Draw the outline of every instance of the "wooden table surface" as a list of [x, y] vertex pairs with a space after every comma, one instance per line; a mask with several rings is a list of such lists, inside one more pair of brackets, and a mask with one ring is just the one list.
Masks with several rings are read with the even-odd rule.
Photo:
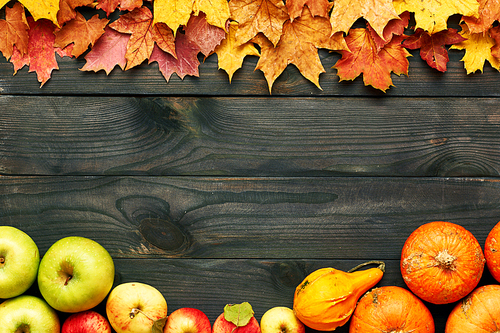
[[[500, 74], [487, 63], [483, 73], [467, 75], [462, 62], [463, 51], [453, 50], [446, 74], [436, 71], [421, 60], [417, 50], [411, 52], [409, 77], [392, 75], [395, 86], [384, 93], [363, 85], [362, 79], [339, 83], [333, 66], [340, 56], [334, 53], [320, 52], [326, 72], [320, 76], [321, 91], [303, 77], [292, 65], [276, 80], [271, 95], [261, 71], [253, 71], [258, 58], [248, 57], [229, 85], [226, 73], [218, 69], [216, 56], [209, 57], [200, 67], [200, 77], [172, 78], [168, 84], [153, 63], [124, 72], [116, 68], [111, 74], [78, 71], [86, 60], [59, 59], [60, 70], [54, 72], [50, 81], [40, 88], [35, 75], [25, 68], [13, 76], [13, 67], [3, 59], [0, 64], [0, 224], [16, 226], [31, 235], [43, 254], [57, 239], [75, 234], [99, 241], [114, 257], [117, 273], [115, 284], [136, 280], [153, 285], [163, 293], [171, 311], [181, 307], [196, 307], [204, 311], [213, 322], [227, 303], [251, 302], [258, 320], [271, 306], [292, 306], [294, 288], [314, 269], [331, 266], [345, 271], [367, 260], [384, 260], [388, 269], [379, 285], [404, 285], [398, 265], [404, 240], [420, 225], [437, 219], [457, 223], [471, 231], [483, 247], [487, 234], [500, 219]], [[436, 321], [436, 332], [444, 332], [445, 321], [453, 305], [428, 305]], [[486, 269], [481, 284], [495, 283]], [[348, 332], [347, 324], [336, 332]]]

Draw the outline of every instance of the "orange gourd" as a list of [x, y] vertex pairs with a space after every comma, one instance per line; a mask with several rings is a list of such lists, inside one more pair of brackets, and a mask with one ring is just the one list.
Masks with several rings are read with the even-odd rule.
[[383, 332], [406, 333], [435, 333], [435, 328], [434, 321], [430, 311], [419, 298], [409, 291], [403, 288], [395, 286], [384, 286], [372, 290], [367, 293], [360, 299], [350, 322], [349, 333], [379, 333]]
[[500, 282], [500, 221], [492, 229], [488, 235], [485, 242], [484, 254], [486, 260], [486, 264], [491, 274], [496, 281]]
[[434, 221], [423, 225], [416, 229], [407, 239], [402, 250], [400, 266], [403, 279], [411, 291], [425, 301], [436, 304], [443, 304], [455, 302], [469, 294], [478, 284], [484, 270], [485, 260], [481, 247], [475, 237], [467, 230], [461, 226], [450, 222]]
[[[354, 310], [359, 297], [375, 285], [382, 279], [385, 269], [385, 263], [378, 261], [372, 261], [360, 265], [347, 272], [331, 268], [325, 268], [319, 269], [308, 275], [296, 289], [294, 296], [293, 307], [294, 312], [298, 319], [307, 326], [313, 329], [321, 331], [331, 331], [345, 324], [350, 318]], [[375, 263], [380, 266], [359, 271], [356, 270], [366, 265]]]
[[500, 330], [500, 285], [486, 285], [476, 289], [469, 295], [456, 305], [449, 315], [445, 328], [445, 333], [469, 333], [473, 332], [490, 333], [498, 333]]

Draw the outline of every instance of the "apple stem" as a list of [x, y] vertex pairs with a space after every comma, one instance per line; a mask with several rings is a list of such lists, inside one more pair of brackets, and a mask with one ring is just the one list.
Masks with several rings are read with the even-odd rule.
[[144, 312], [137, 308], [133, 308], [130, 313], [129, 315], [130, 319], [132, 319], [139, 313], [143, 314], [145, 317], [154, 322], [154, 320], [144, 313]]
[[66, 279], [64, 285], [68, 285], [69, 281], [73, 278], [72, 277], [70, 274]]
[[4, 257], [0, 257], [0, 265], [5, 263], [5, 258]]

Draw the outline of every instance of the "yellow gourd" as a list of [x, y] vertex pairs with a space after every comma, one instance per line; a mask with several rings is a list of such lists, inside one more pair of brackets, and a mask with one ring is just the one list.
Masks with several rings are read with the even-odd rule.
[[[367, 291], [378, 283], [382, 278], [385, 271], [385, 263], [378, 261], [372, 261], [359, 265], [347, 272], [342, 271], [332, 268], [323, 268], [315, 271], [308, 275], [296, 289], [294, 296], [293, 309], [298, 319], [307, 326], [313, 329], [321, 331], [331, 331], [345, 324], [350, 318], [356, 306], [358, 299]], [[368, 264], [378, 264], [378, 267], [359, 271], [356, 270]]]

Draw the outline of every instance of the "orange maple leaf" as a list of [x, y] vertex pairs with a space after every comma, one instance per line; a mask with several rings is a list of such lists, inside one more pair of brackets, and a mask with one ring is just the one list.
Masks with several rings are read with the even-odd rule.
[[229, 77], [229, 82], [231, 82], [234, 73], [242, 66], [244, 58], [248, 55], [255, 56], [260, 56], [259, 52], [252, 42], [248, 42], [243, 44], [239, 44], [236, 42], [235, 35], [238, 28], [238, 22], [232, 21], [229, 25], [227, 36], [220, 44], [220, 45], [216, 47], [215, 52], [218, 58], [218, 63], [219, 69], [225, 70]]
[[382, 37], [384, 28], [390, 20], [399, 19], [399, 18], [393, 5], [393, 0], [359, 0], [354, 2], [350, 0], [335, 0], [330, 19], [332, 27], [332, 33], [339, 32], [341, 31], [347, 33], [357, 19], [363, 17], [374, 29], [378, 35]]
[[446, 72], [449, 59], [447, 50], [445, 49], [445, 45], [450, 45], [462, 42], [466, 39], [459, 35], [456, 29], [450, 28], [436, 33], [430, 34], [419, 27], [415, 32], [415, 33], [411, 35], [403, 42], [403, 46], [409, 49], [420, 49], [420, 55], [422, 59], [426, 61], [429, 66], [442, 72]]
[[363, 80], [365, 85], [370, 85], [385, 92], [391, 86], [393, 86], [391, 78], [391, 71], [398, 75], [404, 74], [408, 76], [408, 70], [409, 64], [407, 57], [412, 55], [400, 44], [405, 36], [393, 36], [390, 43], [386, 44], [382, 49], [379, 49], [368, 29], [358, 28], [351, 29], [346, 37], [346, 41], [350, 51], [345, 50], [341, 51], [342, 57], [334, 66], [341, 81], [346, 80], [353, 80], [363, 73]]
[[117, 9], [124, 11], [132, 11], [137, 8], [140, 8], [143, 4], [143, 0], [98, 0], [96, 8], [104, 10], [108, 17], [112, 13]]
[[500, 21], [500, 0], [478, 0], [479, 4], [479, 17], [467, 16], [463, 16], [462, 19], [467, 25], [471, 33], [478, 33], [487, 32], [493, 25], [496, 20]]
[[319, 16], [327, 18], [329, 17], [329, 12], [332, 7], [333, 3], [331, 3], [327, 0], [287, 0], [286, 5], [291, 21], [301, 16], [304, 7], [307, 6], [311, 12], [312, 16]]
[[62, 29], [56, 31], [55, 47], [63, 48], [70, 44], [74, 44], [71, 54], [76, 58], [85, 52], [89, 46], [93, 46], [96, 40], [104, 33], [104, 29], [110, 20], [106, 19], [99, 19], [99, 15], [97, 14], [87, 21], [81, 13], [77, 13], [76, 17], [64, 25]]
[[259, 33], [263, 33], [275, 46], [278, 43], [283, 32], [283, 25], [289, 18], [286, 8], [282, 0], [231, 0], [229, 3], [231, 18], [239, 23], [239, 27], [235, 37], [240, 45], [249, 41]]
[[25, 14], [24, 7], [19, 3], [15, 3], [12, 8], [6, 6], [5, 13], [5, 20], [0, 20], [0, 51], [8, 61], [13, 53], [15, 45], [21, 56], [23, 56], [28, 53], [28, 36], [29, 26]]
[[318, 54], [318, 49], [323, 48], [331, 50], [346, 50], [347, 46], [341, 33], [331, 36], [331, 27], [328, 19], [320, 17], [313, 17], [306, 6], [301, 16], [293, 21], [287, 21], [284, 26], [283, 33], [279, 42], [275, 47], [263, 35], [259, 34], [255, 40], [261, 47], [261, 56], [257, 64], [256, 69], [263, 71], [269, 86], [269, 91], [271, 92], [273, 83], [289, 64], [294, 64], [299, 70], [303, 76], [312, 82], [320, 89], [319, 80], [319, 75], [325, 71]]
[[77, 13], [75, 9], [78, 7], [90, 6], [93, 2], [93, 0], [60, 0], [59, 6], [60, 6], [59, 10], [57, 14], [57, 19], [60, 26], [69, 21], [76, 18]]

